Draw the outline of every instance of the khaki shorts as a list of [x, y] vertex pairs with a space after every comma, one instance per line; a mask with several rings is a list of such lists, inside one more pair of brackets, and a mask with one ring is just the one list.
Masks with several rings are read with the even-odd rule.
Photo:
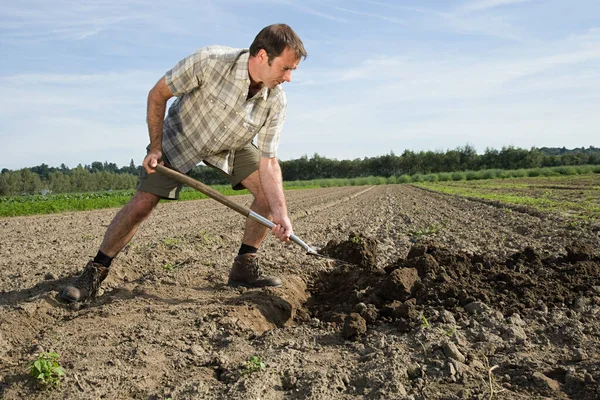
[[[223, 175], [231, 183], [233, 190], [242, 190], [246, 188], [240, 183], [254, 172], [258, 170], [259, 158], [259, 152], [257, 148], [254, 144], [250, 143], [241, 149], [235, 151], [232, 175], [227, 174], [221, 170], [207, 163], [206, 164], [220, 171]], [[155, 194], [165, 199], [175, 200], [180, 198], [178, 197], [183, 185], [171, 178], [156, 172], [149, 175], [143, 167], [139, 176], [139, 181], [137, 186], [137, 190], [143, 191]], [[168, 160], [165, 160], [165, 164], [168, 164]]]

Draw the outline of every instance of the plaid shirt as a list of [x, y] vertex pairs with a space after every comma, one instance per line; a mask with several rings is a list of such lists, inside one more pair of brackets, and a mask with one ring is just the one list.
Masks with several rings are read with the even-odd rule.
[[166, 82], [173, 94], [177, 97], [171, 106], [163, 125], [163, 136], [162, 145], [163, 151], [172, 166], [184, 173], [190, 170], [203, 160], [228, 173], [232, 173], [234, 152], [248, 144], [258, 135], [257, 144], [262, 157], [276, 157], [280, 134], [285, 120], [287, 101], [284, 91], [278, 86], [271, 90], [264, 86], [253, 98], [247, 99], [250, 82], [248, 67], [249, 54], [247, 49], [236, 49], [220, 46], [208, 46], [185, 58], [175, 65], [165, 76]]

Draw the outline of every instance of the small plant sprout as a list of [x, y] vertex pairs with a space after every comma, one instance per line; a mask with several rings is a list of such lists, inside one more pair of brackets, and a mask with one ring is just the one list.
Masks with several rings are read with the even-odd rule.
[[501, 387], [499, 383], [496, 380], [493, 371], [499, 367], [498, 365], [490, 366], [488, 358], [484, 355], [482, 355], [484, 361], [483, 363], [488, 375], [487, 378], [487, 382], [483, 377], [482, 380], [487, 386], [489, 390], [489, 395], [488, 400], [492, 400], [493, 396], [504, 391], [505, 389]]
[[172, 263], [167, 263], [163, 265], [162, 268], [164, 271], [169, 272], [173, 271], [176, 267], [176, 265]]
[[357, 244], [361, 244], [363, 241], [362, 237], [355, 235], [351, 237], [351, 242]]
[[430, 236], [436, 234], [442, 230], [446, 226], [446, 222], [444, 222], [439, 224], [437, 223], [430, 225], [425, 226], [421, 228], [410, 230], [408, 233], [409, 236], [414, 239], [418, 239], [420, 237], [426, 236]]
[[421, 327], [423, 327], [425, 329], [430, 328], [430, 325], [428, 321], [424, 315], [424, 314], [419, 315], [422, 322], [421, 323]]
[[176, 238], [171, 238], [167, 237], [162, 240], [163, 245], [168, 248], [171, 249], [176, 247], [180, 244], [180, 240]]
[[264, 363], [259, 356], [254, 355], [249, 358], [246, 364], [246, 367], [245, 374], [251, 374], [257, 372], [262, 371], [266, 368]]
[[54, 352], [47, 353], [43, 352], [26, 367], [30, 375], [40, 384], [45, 387], [57, 387], [65, 374], [64, 369], [60, 366], [59, 361], [60, 356]]

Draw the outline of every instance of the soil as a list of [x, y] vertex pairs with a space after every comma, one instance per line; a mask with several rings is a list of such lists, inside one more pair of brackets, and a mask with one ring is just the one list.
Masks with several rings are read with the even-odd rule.
[[[287, 196], [296, 235], [340, 262], [307, 255], [296, 244], [283, 245], [270, 236], [259, 253], [263, 271], [283, 277], [282, 288], [249, 289], [226, 287], [228, 270], [238, 248], [244, 225], [243, 218], [212, 200], [162, 203], [116, 260], [96, 300], [79, 308], [59, 302], [57, 295], [95, 253], [117, 209], [43, 216], [0, 219], [3, 235], [0, 245], [0, 397], [5, 399], [122, 398], [145, 399], [289, 399], [600, 399], [600, 267], [598, 227], [562, 216], [447, 196], [404, 185], [288, 191]], [[43, 351], [56, 351], [67, 374], [58, 389], [41, 390], [27, 374], [26, 365]], [[248, 206], [252, 198], [244, 196], [234, 199]]]

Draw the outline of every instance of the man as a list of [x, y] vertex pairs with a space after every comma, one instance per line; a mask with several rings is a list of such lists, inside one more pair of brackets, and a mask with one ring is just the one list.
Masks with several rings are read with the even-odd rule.
[[[99, 287], [108, 274], [112, 260], [132, 238], [140, 225], [150, 214], [161, 198], [178, 199], [181, 188], [179, 183], [153, 170], [159, 162], [185, 173], [202, 161], [224, 172], [235, 190], [246, 188], [255, 196], [251, 208], [256, 213], [272, 218], [275, 225], [272, 231], [278, 239], [287, 242], [293, 232], [283, 192], [281, 172], [276, 156], [280, 134], [285, 120], [287, 101], [280, 84], [291, 80], [291, 73], [307, 55], [301, 40], [291, 28], [283, 23], [265, 27], [259, 32], [249, 49], [236, 49], [220, 46], [205, 47], [181, 61], [161, 78], [148, 94], [147, 120], [150, 140], [136, 193], [111, 222], [96, 257], [86, 265], [81, 275], [61, 292], [61, 298], [68, 302], [83, 302], [95, 296]], [[229, 275], [229, 285], [250, 287], [281, 286], [281, 279], [262, 275], [255, 254], [269, 230], [252, 219], [248, 219], [240, 248]], [[166, 104], [169, 98], [177, 96], [165, 119]], [[258, 148], [251, 141], [256, 135]]]

